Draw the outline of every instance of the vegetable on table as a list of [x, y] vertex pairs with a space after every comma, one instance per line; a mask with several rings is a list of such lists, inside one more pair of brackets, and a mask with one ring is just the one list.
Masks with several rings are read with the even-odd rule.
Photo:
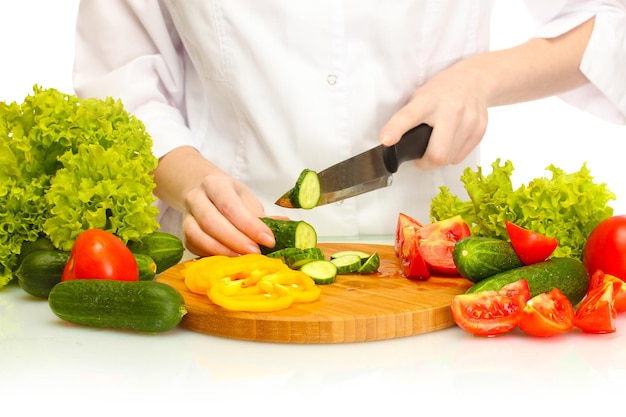
[[517, 254], [524, 264], [528, 265], [546, 260], [547, 258], [551, 256], [558, 246], [558, 242], [555, 238], [547, 236], [537, 232], [523, 228], [507, 220], [505, 224], [510, 241]]
[[82, 279], [101, 279], [125, 281], [139, 281], [139, 270], [135, 256], [119, 238], [108, 231], [97, 229], [90, 229], [81, 233], [75, 241], [71, 249], [69, 259], [65, 266], [62, 276], [62, 281]]
[[506, 238], [507, 234], [505, 220], [510, 221], [523, 228], [555, 238], [559, 244], [553, 253], [553, 257], [570, 257], [581, 259], [583, 250], [587, 237], [598, 223], [613, 214], [613, 210], [607, 203], [617, 197], [607, 187], [605, 183], [595, 183], [584, 163], [579, 172], [567, 173], [551, 164], [547, 169], [553, 174], [551, 178], [538, 177], [526, 184], [514, 189], [511, 178], [513, 166], [510, 160], [501, 165], [498, 158], [492, 165], [492, 172], [488, 175], [484, 175], [481, 166], [474, 171], [467, 167], [461, 178], [470, 199], [466, 201], [453, 194], [447, 187], [440, 187], [440, 191], [431, 202], [430, 212], [432, 221], [442, 220], [460, 214], [470, 227], [471, 235], [501, 238]]
[[190, 291], [199, 294], [205, 295], [214, 303], [228, 310], [259, 312], [266, 312], [279, 310], [289, 307], [295, 302], [310, 302], [318, 299], [321, 291], [310, 277], [303, 272], [289, 268], [280, 258], [274, 258], [258, 254], [247, 254], [236, 257], [217, 255], [196, 259], [185, 264], [185, 268], [181, 271], [185, 284]]
[[604, 280], [600, 285], [590, 289], [587, 295], [582, 301], [578, 307], [574, 319], [574, 326], [587, 333], [610, 333], [616, 331], [616, 323], [617, 311], [615, 307], [615, 296], [620, 287], [618, 282], [608, 280]]
[[135, 254], [141, 254], [150, 256], [156, 265], [156, 269], [155, 273], [159, 274], [180, 262], [184, 254], [184, 247], [182, 241], [176, 236], [172, 234], [160, 231], [155, 231], [145, 235], [140, 238], [131, 240], [127, 244], [128, 248]]
[[557, 288], [553, 288], [551, 291], [539, 294], [529, 300], [523, 308], [519, 321], [519, 328], [523, 331], [531, 335], [541, 337], [548, 337], [562, 334], [568, 332], [574, 328], [574, 321], [575, 311], [573, 305], [565, 295]]
[[497, 291], [490, 290], [481, 292], [461, 294], [454, 297], [451, 304], [452, 315], [455, 322], [460, 328], [476, 336], [498, 336], [509, 332], [518, 326], [519, 319], [526, 303], [530, 298], [529, 288], [526, 280], [523, 279], [507, 284]]
[[452, 253], [454, 262], [460, 275], [469, 280], [475, 283], [501, 272], [524, 266], [524, 264], [517, 254], [511, 243], [499, 238], [495, 238], [478, 236], [470, 236], [459, 241], [455, 246]]
[[614, 296], [615, 300], [615, 307], [617, 312], [620, 313], [626, 311], [626, 283], [620, 279], [610, 274], [606, 274], [601, 270], [596, 270], [596, 272], [592, 274], [589, 286], [589, 291], [604, 285], [605, 281], [614, 282], [612, 283], [617, 284], [613, 286], [615, 292]]
[[63, 272], [70, 256], [69, 252], [52, 249], [45, 249], [29, 253], [22, 261], [15, 274], [18, 280], [18, 284], [26, 293], [39, 298], [47, 298], [52, 288], [62, 280]]
[[598, 270], [602, 270], [604, 273], [612, 275], [626, 281], [626, 215], [620, 215], [607, 218], [600, 222], [590, 233], [584, 246], [583, 257], [583, 262], [591, 275]]
[[49, 292], [48, 303], [51, 310], [56, 316], [68, 322], [79, 325], [106, 328], [114, 328], [153, 333], [167, 331], [177, 326], [187, 312], [182, 295], [174, 288], [166, 284], [156, 281], [145, 281], [89, 280], [80, 279], [60, 282]]
[[0, 288], [12, 279], [23, 243], [35, 241], [43, 236], [49, 238], [55, 249], [69, 251], [78, 235], [84, 230], [98, 228], [112, 232], [125, 242], [142, 237], [158, 228], [152, 171], [156, 168], [157, 160], [152, 153], [152, 140], [140, 121], [125, 110], [121, 102], [110, 99], [80, 99], [73, 95], [64, 94], [54, 89], [45, 89], [35, 86], [32, 95], [27, 96], [22, 103], [0, 103], [0, 222], [3, 226], [0, 230]]

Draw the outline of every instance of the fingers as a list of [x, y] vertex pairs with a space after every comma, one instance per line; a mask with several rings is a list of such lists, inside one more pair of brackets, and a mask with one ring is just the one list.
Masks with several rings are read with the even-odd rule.
[[274, 246], [274, 238], [270, 229], [259, 219], [263, 214], [263, 209], [261, 205], [248, 189], [238, 182], [225, 175], [210, 175], [205, 178], [201, 185], [188, 193], [185, 201], [186, 211], [183, 222], [184, 235], [186, 247], [195, 254], [202, 256], [218, 254], [230, 256], [248, 253], [260, 253], [259, 244], [270, 247]]

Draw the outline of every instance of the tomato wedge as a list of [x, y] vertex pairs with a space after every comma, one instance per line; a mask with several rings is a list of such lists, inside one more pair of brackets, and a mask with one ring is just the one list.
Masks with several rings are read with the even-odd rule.
[[528, 301], [523, 309], [520, 317], [519, 326], [522, 331], [534, 336], [546, 337], [558, 335], [568, 332], [573, 329], [575, 312], [573, 305], [569, 300], [557, 287], [548, 292], [539, 294]]
[[517, 254], [524, 264], [528, 265], [544, 261], [551, 255], [558, 246], [558, 242], [555, 238], [549, 237], [540, 233], [526, 229], [509, 221], [505, 221], [505, 225], [512, 245]]
[[580, 328], [583, 332], [590, 333], [606, 333], [615, 332], [617, 311], [615, 307], [615, 295], [620, 288], [619, 284], [608, 280], [604, 280], [601, 285], [595, 287], [589, 290], [586, 296], [581, 302], [576, 311], [574, 322], [574, 326]]
[[524, 307], [530, 298], [530, 291], [526, 278], [506, 285], [499, 291], [485, 291], [454, 296], [451, 306], [453, 318], [456, 324], [462, 329], [476, 336], [495, 336], [504, 334], [509, 332], [518, 326], [519, 320]]
[[619, 278], [615, 276], [610, 274], [606, 274], [601, 270], [597, 270], [591, 277], [589, 288], [591, 290], [597, 287], [602, 286], [605, 281], [609, 281], [617, 284], [618, 289], [615, 295], [615, 306], [617, 313], [620, 313], [626, 311], [626, 283]]
[[402, 232], [405, 227], [412, 227], [417, 229], [423, 227], [421, 223], [407, 214], [400, 212], [398, 217], [395, 236], [394, 249], [396, 255], [399, 256], [400, 254], [400, 249], [404, 240], [404, 236]]
[[416, 229], [410, 225], [401, 229], [400, 234], [401, 235], [399, 252], [400, 268], [402, 273], [406, 278], [424, 280], [430, 278], [431, 274], [425, 262], [420, 249], [416, 235]]

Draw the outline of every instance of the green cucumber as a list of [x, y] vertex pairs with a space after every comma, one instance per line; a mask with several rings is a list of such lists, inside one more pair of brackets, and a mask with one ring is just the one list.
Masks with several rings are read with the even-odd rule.
[[347, 254], [347, 255], [331, 258], [330, 262], [336, 265], [337, 269], [337, 274], [348, 274], [357, 272], [360, 268], [362, 264], [361, 257], [355, 254]]
[[380, 264], [380, 258], [379, 253], [375, 252], [366, 259], [358, 270], [357, 272], [360, 274], [369, 274], [378, 271]]
[[46, 236], [41, 236], [34, 241], [25, 241], [22, 243], [15, 268], [17, 270], [25, 258], [31, 253], [42, 250], [57, 250], [50, 239]]
[[475, 284], [466, 291], [472, 293], [489, 290], [498, 291], [505, 285], [525, 278], [529, 286], [531, 298], [541, 293], [548, 292], [554, 288], [559, 288], [575, 306], [584, 298], [589, 286], [590, 277], [582, 262], [574, 258], [554, 258], [541, 262], [516, 268], [493, 275]]
[[301, 251], [301, 249], [293, 247], [288, 247], [282, 249], [273, 251], [266, 254], [265, 255], [272, 258], [277, 258], [282, 259], [286, 264], [287, 260], [287, 257]]
[[49, 307], [56, 316], [63, 320], [77, 325], [107, 328], [114, 328], [153, 333], [167, 331], [177, 326], [187, 312], [182, 295], [174, 288], [166, 284], [156, 281], [125, 281], [96, 279], [64, 281], [56, 285], [50, 292], [48, 299]]
[[335, 282], [337, 274], [337, 266], [329, 260], [317, 260], [315, 261], [309, 262], [303, 265], [299, 270], [303, 272], [313, 279], [314, 282], [319, 285], [326, 285]]
[[69, 252], [51, 249], [32, 252], [23, 259], [19, 267], [15, 273], [19, 285], [24, 291], [33, 296], [40, 298], [48, 298], [49, 294], [53, 287], [61, 281], [64, 268], [70, 257]]
[[320, 182], [317, 174], [315, 171], [308, 169], [304, 169], [300, 174], [294, 186], [287, 194], [287, 196], [293, 208], [311, 209], [315, 207], [319, 201], [321, 196], [321, 191]]
[[301, 249], [317, 247], [317, 234], [315, 229], [307, 222], [299, 220], [288, 220], [263, 217], [261, 220], [270, 228], [274, 235], [275, 241], [275, 246], [270, 248], [262, 245], [260, 247], [262, 254], [266, 254], [286, 248], [292, 247]]
[[135, 254], [144, 254], [150, 256], [156, 264], [156, 274], [159, 274], [180, 262], [184, 254], [184, 247], [182, 241], [176, 236], [168, 233], [157, 231], [144, 236], [139, 240], [132, 240], [127, 243], [128, 248]]
[[286, 256], [284, 262], [292, 269], [298, 269], [306, 263], [316, 260], [321, 260], [325, 259], [323, 251], [320, 248], [316, 247], [314, 248], [295, 248], [294, 247], [295, 251]]
[[497, 238], [472, 236], [462, 239], [455, 244], [452, 254], [453, 260], [461, 276], [475, 283], [501, 272], [525, 265], [518, 256], [510, 242]]
[[332, 259], [350, 255], [354, 255], [358, 256], [361, 260], [361, 262], [365, 262], [371, 255], [371, 254], [363, 251], [355, 250], [343, 250], [345, 251], [340, 251], [332, 253], [330, 257], [332, 261]]
[[149, 255], [140, 253], [135, 253], [134, 256], [137, 263], [138, 268], [139, 272], [138, 281], [152, 281], [156, 276], [157, 267], [156, 263]]

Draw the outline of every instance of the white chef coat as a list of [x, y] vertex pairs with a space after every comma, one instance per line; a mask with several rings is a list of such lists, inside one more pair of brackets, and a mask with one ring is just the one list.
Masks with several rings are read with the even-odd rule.
[[[430, 77], [462, 58], [489, 50], [490, 15], [494, 0], [455, 1], [451, 0], [394, 0], [386, 3], [376, 0], [313, 1], [301, 0], [82, 0], [79, 7], [74, 81], [77, 95], [85, 97], [113, 97], [121, 99], [127, 109], [143, 121], [154, 142], [154, 153], [159, 157], [179, 146], [191, 145], [233, 177], [247, 184], [262, 202], [268, 215], [285, 215], [312, 223], [320, 237], [372, 235], [388, 235], [393, 233], [399, 211], [429, 223], [429, 206], [442, 184], [464, 199], [466, 195], [459, 179], [465, 167], [477, 167], [478, 149], [463, 164], [422, 172], [409, 163], [402, 164], [390, 187], [312, 210], [293, 210], [277, 208], [273, 202], [293, 185], [302, 168], [320, 170], [377, 145], [377, 134], [389, 117], [409, 100], [410, 95]], [[596, 25], [582, 67], [593, 83], [564, 96], [568, 101], [612, 121], [625, 122], [626, 102], [625, 0], [603, 1], [527, 0], [539, 23], [541, 36], [555, 36], [596, 15]], [[160, 202], [162, 230], [180, 235], [180, 214]]]

